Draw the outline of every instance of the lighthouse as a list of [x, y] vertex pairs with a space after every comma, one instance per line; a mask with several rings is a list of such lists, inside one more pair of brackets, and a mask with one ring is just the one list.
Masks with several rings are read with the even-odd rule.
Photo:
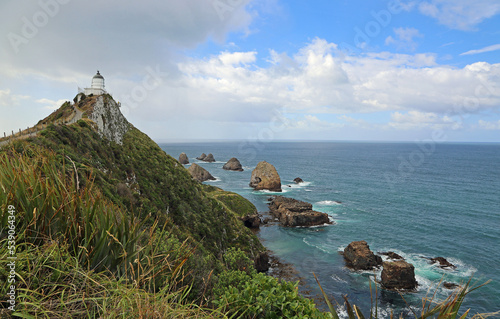
[[104, 77], [99, 73], [101, 72], [97, 71], [97, 74], [92, 78], [91, 87], [84, 90], [85, 95], [91, 95], [89, 94], [98, 95], [106, 94], [104, 82]]

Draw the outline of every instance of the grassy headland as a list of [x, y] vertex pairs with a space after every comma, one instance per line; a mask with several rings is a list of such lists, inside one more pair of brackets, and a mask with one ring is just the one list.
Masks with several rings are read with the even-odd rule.
[[[159, 148], [148, 136], [131, 126], [120, 144], [102, 138], [95, 123], [85, 116], [74, 124], [66, 125], [53, 124], [56, 119], [72, 116], [69, 104], [65, 103], [60, 110], [42, 121], [49, 125], [33, 137], [13, 141], [0, 151], [0, 189], [1, 221], [0, 254], [5, 262], [7, 256], [15, 256], [15, 306], [9, 310], [10, 303], [3, 301], [0, 307], [2, 316], [61, 318], [115, 318], [226, 317], [229, 313], [251, 317], [267, 314], [281, 315], [287, 300], [294, 301], [287, 313], [299, 315], [322, 315], [310, 301], [299, 296], [294, 286], [257, 273], [253, 267], [253, 259], [265, 249], [254, 234], [242, 224], [238, 217], [256, 213], [255, 206], [239, 195], [203, 185], [193, 180], [185, 168]], [[95, 97], [88, 97], [75, 105], [81, 110], [91, 112]], [[4, 265], [0, 269], [0, 282], [9, 281], [9, 268]], [[243, 303], [235, 288], [250, 287]], [[262, 294], [270, 294], [266, 287], [273, 287], [271, 296], [279, 296], [279, 300], [263, 299]], [[0, 295], [7, 295], [11, 286], [1, 285]], [[9, 217], [9, 207], [15, 211], [14, 218]], [[16, 231], [9, 239], [9, 227]], [[255, 306], [252, 313], [247, 309], [249, 304]]]

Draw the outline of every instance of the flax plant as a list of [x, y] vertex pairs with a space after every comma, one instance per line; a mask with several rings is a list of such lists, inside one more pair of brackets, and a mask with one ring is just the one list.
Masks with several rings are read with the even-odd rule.
[[93, 185], [91, 175], [87, 186], [79, 189], [76, 178], [77, 170], [68, 170], [65, 161], [58, 158], [55, 153], [29, 148], [24, 153], [6, 152], [0, 153], [0, 200], [2, 211], [0, 230], [5, 233], [7, 222], [6, 205], [13, 205], [17, 211], [16, 228], [18, 242], [27, 242], [40, 245], [48, 241], [59, 241], [68, 245], [71, 252], [86, 268], [98, 271], [106, 269], [113, 272], [124, 273], [131, 262], [136, 258], [138, 241], [141, 235], [141, 222], [104, 198]]
[[[465, 298], [468, 294], [490, 282], [490, 280], [478, 286], [471, 288], [471, 278], [466, 284], [458, 288], [443, 301], [439, 302], [434, 302], [436, 293], [430, 298], [424, 298], [422, 304], [422, 310], [420, 316], [412, 310], [413, 314], [416, 319], [425, 319], [429, 318], [438, 319], [465, 319], [469, 316], [470, 309], [466, 310], [460, 317], [459, 312]], [[343, 296], [345, 303], [347, 314], [349, 319], [364, 319], [366, 318], [361, 311], [356, 305], [351, 305], [347, 297], [348, 296]], [[329, 309], [331, 316], [335, 319], [339, 319], [339, 315], [335, 308], [331, 303], [315, 274], [313, 274], [325, 300]], [[378, 313], [377, 301], [373, 304], [373, 299], [369, 319], [379, 319]], [[471, 318], [485, 318], [498, 314], [498, 312], [494, 314], [476, 314]], [[394, 314], [391, 312], [390, 319], [394, 318]], [[399, 318], [403, 318], [402, 314]], [[374, 294], [377, 294], [376, 289]], [[400, 296], [404, 299], [403, 295]]]

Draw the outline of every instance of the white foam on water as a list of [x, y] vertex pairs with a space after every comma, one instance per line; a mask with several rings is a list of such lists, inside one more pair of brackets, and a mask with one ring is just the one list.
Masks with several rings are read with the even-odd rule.
[[331, 277], [334, 281], [342, 283], [347, 284], [348, 282], [340, 277], [341, 276], [336, 275], [332, 275]]
[[302, 241], [308, 246], [311, 247], [313, 247], [325, 253], [331, 255], [329, 254], [337, 253], [334, 251], [334, 247], [324, 247], [320, 245], [316, 245], [309, 242], [305, 236]]
[[292, 188], [300, 188], [309, 186], [313, 183], [311, 182], [306, 182], [296, 183], [292, 181], [288, 185], [287, 183], [287, 187], [290, 186]]
[[282, 188], [282, 191], [280, 192], [268, 190], [264, 189], [265, 190], [254, 190], [254, 192], [259, 193], [273, 194], [277, 194], [278, 195], [283, 193], [287, 193], [289, 190]]
[[342, 204], [338, 201], [330, 200], [324, 200], [322, 201], [316, 202], [315, 205], [322, 206], [337, 206]]
[[325, 223], [324, 224], [311, 226], [295, 226], [292, 228], [313, 228], [326, 227], [331, 226], [334, 224]]
[[415, 278], [417, 282], [417, 291], [420, 292], [426, 292], [433, 289], [431, 288], [437, 286], [437, 283], [433, 283], [433, 281], [426, 278], [420, 275], [415, 274]]
[[208, 180], [204, 182], [212, 182], [210, 183], [220, 182], [223, 180], [216, 176], [212, 176], [216, 179], [214, 180]]

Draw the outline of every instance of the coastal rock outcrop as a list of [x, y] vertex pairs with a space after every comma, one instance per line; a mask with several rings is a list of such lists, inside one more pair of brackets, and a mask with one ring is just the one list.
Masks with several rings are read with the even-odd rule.
[[189, 160], [186, 154], [184, 152], [180, 154], [179, 158], [179, 162], [182, 164], [189, 164]]
[[443, 286], [444, 288], [452, 290], [457, 288], [461, 287], [460, 285], [455, 283], [449, 282], [443, 282]]
[[395, 260], [404, 260], [404, 258], [398, 254], [394, 252], [390, 251], [388, 252], [383, 252], [378, 254], [386, 256], [390, 259]]
[[400, 261], [388, 262], [383, 262], [383, 269], [381, 275], [381, 284], [383, 288], [388, 289], [395, 289], [412, 290], [417, 287], [417, 282], [415, 278], [414, 267], [413, 265], [405, 261], [399, 260]]
[[251, 228], [259, 228], [259, 227], [262, 222], [260, 216], [257, 214], [253, 214], [255, 215], [249, 215], [240, 218], [243, 222], [246, 227]]
[[265, 161], [261, 161], [252, 172], [251, 179], [249, 186], [254, 188], [256, 190], [268, 190], [278, 192], [282, 192], [281, 185], [281, 180], [279, 175], [275, 167], [271, 164]]
[[224, 163], [223, 169], [227, 170], [238, 171], [244, 171], [240, 162], [237, 158], [233, 157], [225, 164]]
[[215, 162], [215, 161], [214, 157], [212, 153], [209, 153], [206, 157], [202, 159], [202, 161], [209, 162]]
[[296, 184], [298, 184], [304, 182], [300, 177], [298, 177], [293, 180]]
[[194, 179], [200, 182], [202, 182], [208, 180], [215, 180], [215, 179], [207, 170], [200, 166], [194, 163], [188, 168], [189, 172]]
[[199, 160], [203, 160], [208, 156], [204, 153], [203, 153], [198, 157], [195, 159]]
[[266, 272], [268, 271], [270, 267], [269, 256], [267, 252], [262, 252], [255, 258], [254, 263], [255, 269], [259, 272]]
[[364, 241], [354, 241], [349, 244], [344, 250], [344, 254], [343, 255], [346, 262], [347, 266], [356, 270], [370, 270], [379, 267], [382, 263], [382, 258], [376, 255], [371, 251], [367, 242], [363, 240]]
[[124, 136], [132, 127], [132, 126], [126, 119], [120, 110], [120, 106], [117, 102], [102, 95], [97, 97], [90, 114], [87, 117], [97, 124], [99, 135], [117, 143], [118, 144], [122, 145]]
[[281, 196], [276, 196], [271, 199], [269, 206], [270, 212], [279, 219], [280, 223], [284, 226], [292, 227], [299, 226], [315, 226], [327, 224], [331, 224], [328, 215], [325, 213], [314, 211], [312, 209], [312, 204], [294, 199]]
[[445, 269], [449, 268], [456, 269], [456, 266], [452, 264], [447, 260], [443, 257], [436, 257], [430, 259], [432, 263], [439, 263], [439, 267]]

